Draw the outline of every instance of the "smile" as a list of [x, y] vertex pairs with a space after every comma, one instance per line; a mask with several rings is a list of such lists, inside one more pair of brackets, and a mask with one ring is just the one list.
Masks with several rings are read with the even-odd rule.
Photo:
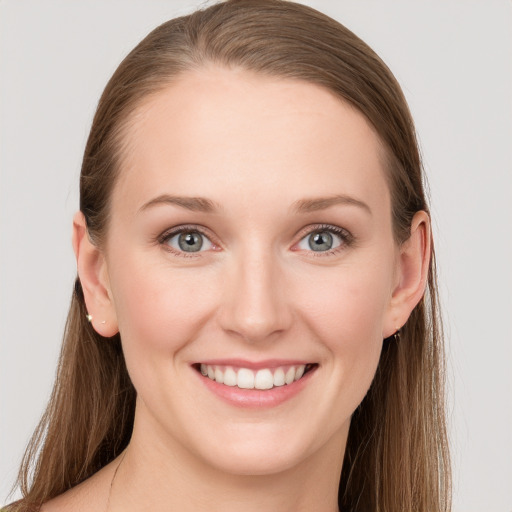
[[201, 374], [211, 380], [223, 385], [243, 389], [269, 390], [278, 387], [289, 385], [299, 380], [316, 366], [315, 364], [308, 364], [286, 365], [270, 368], [261, 368], [257, 370], [241, 367], [207, 364], [202, 363], [198, 367]]

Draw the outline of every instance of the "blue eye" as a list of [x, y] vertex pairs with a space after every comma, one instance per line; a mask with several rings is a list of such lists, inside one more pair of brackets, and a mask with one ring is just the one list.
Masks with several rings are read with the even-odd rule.
[[193, 253], [211, 249], [213, 246], [212, 242], [204, 235], [198, 231], [194, 230], [188, 230], [166, 236], [164, 243], [165, 243], [176, 251], [181, 252]]
[[326, 228], [318, 229], [308, 234], [308, 235], [301, 239], [297, 246], [300, 250], [310, 250], [316, 252], [327, 252], [336, 249], [344, 244], [348, 244], [347, 240], [348, 236], [344, 234], [344, 230], [332, 227], [327, 229]]

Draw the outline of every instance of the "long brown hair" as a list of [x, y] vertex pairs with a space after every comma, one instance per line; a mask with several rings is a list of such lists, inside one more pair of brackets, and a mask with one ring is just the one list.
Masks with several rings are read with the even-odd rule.
[[[372, 123], [387, 152], [386, 171], [392, 198], [393, 229], [397, 244], [409, 238], [412, 217], [418, 210], [428, 211], [423, 182], [424, 178], [413, 122], [401, 89], [386, 65], [365, 43], [339, 23], [309, 7], [281, 0], [230, 0], [164, 23], [148, 35], [123, 61], [107, 85], [99, 103], [84, 154], [80, 184], [80, 209], [84, 213], [91, 240], [101, 247], [108, 227], [110, 198], [122, 165], [123, 134], [131, 115], [143, 99], [169, 85], [182, 72], [209, 64], [246, 69], [265, 75], [309, 82], [323, 86], [358, 109]], [[426, 295], [413, 311], [399, 337], [385, 340], [379, 365], [369, 392], [352, 417], [339, 488], [339, 507], [345, 511], [383, 512], [400, 511], [437, 512], [450, 510], [450, 472], [443, 398], [443, 346], [436, 285], [435, 259], [432, 251]], [[50, 401], [23, 459], [18, 480], [24, 498], [11, 508], [16, 511], [37, 510], [38, 506], [81, 482], [118, 456], [129, 442], [133, 425], [136, 393], [125, 366], [119, 335], [105, 340], [88, 324], [81, 286], [77, 278], [73, 293], [56, 380]]]

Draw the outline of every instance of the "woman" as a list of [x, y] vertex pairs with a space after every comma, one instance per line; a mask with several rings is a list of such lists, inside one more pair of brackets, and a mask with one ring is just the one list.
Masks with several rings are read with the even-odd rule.
[[[359, 39], [336, 22], [314, 10], [285, 1], [243, 0], [223, 3], [159, 26], [123, 61], [104, 91], [92, 127], [82, 165], [80, 211], [74, 218], [73, 239], [78, 271], [57, 379], [51, 401], [24, 459], [20, 482], [25, 498], [11, 510], [222, 510], [262, 508], [273, 510], [449, 510], [449, 477], [442, 391], [442, 351], [429, 216], [422, 183], [422, 171], [412, 121], [400, 88], [382, 61]], [[28, 482], [29, 467], [35, 467], [33, 482]]]

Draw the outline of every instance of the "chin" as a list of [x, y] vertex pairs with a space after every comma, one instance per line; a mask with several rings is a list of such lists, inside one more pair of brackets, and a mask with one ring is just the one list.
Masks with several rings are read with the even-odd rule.
[[193, 443], [199, 447], [200, 453], [196, 452], [208, 466], [224, 473], [233, 475], [256, 476], [273, 475], [288, 471], [306, 464], [313, 457], [324, 457], [325, 453], [333, 454], [342, 453], [349, 423], [349, 419], [346, 425], [337, 430], [329, 432], [321, 429], [298, 429], [283, 425], [261, 424], [240, 425], [238, 432], [229, 431], [219, 436], [211, 437], [203, 434], [201, 444]]
[[284, 472], [298, 466], [305, 461], [307, 457], [303, 450], [294, 451], [287, 449], [277, 451], [274, 443], [267, 441], [266, 446], [259, 445], [245, 446], [248, 443], [241, 443], [243, 446], [233, 446], [212, 457], [211, 454], [206, 455], [208, 464], [217, 471], [220, 471], [227, 474], [245, 476], [259, 476], [272, 475]]

